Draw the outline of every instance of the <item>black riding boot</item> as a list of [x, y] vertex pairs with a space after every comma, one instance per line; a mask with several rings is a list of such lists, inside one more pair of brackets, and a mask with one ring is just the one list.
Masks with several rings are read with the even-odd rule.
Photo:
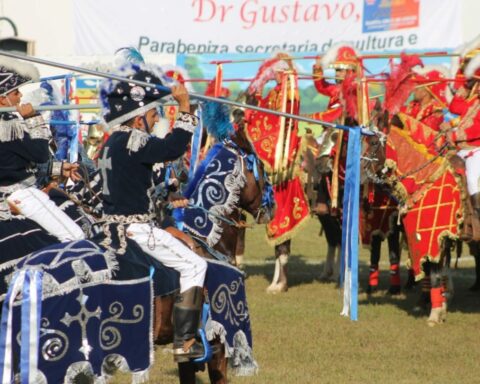
[[203, 301], [203, 287], [193, 287], [178, 295], [173, 310], [174, 336], [174, 341], [173, 345], [175, 362], [186, 362], [194, 358], [202, 357], [204, 354], [204, 346], [195, 339], [199, 325], [202, 305]]

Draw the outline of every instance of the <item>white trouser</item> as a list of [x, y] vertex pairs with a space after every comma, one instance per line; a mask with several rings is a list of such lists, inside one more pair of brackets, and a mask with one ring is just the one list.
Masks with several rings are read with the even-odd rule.
[[13, 192], [6, 200], [16, 206], [21, 214], [27, 218], [37, 223], [52, 235], [56, 237], [62, 242], [85, 239], [85, 235], [81, 228], [52, 201], [47, 194], [34, 187], [30, 187]]
[[467, 188], [469, 195], [473, 195], [480, 192], [480, 148], [475, 148], [471, 149], [465, 149], [461, 150], [457, 153], [459, 157], [463, 158], [465, 161], [465, 168], [467, 183]]
[[203, 287], [207, 266], [207, 262], [195, 253], [169, 233], [161, 229], [146, 223], [135, 223], [129, 225], [126, 232], [128, 237], [134, 240], [142, 249], [146, 253], [159, 261], [166, 266], [174, 269], [180, 273], [180, 291], [181, 293], [195, 286]]

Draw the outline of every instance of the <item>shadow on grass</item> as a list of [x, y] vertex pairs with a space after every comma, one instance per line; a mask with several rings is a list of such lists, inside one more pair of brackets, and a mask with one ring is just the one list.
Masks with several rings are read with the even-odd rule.
[[[419, 282], [410, 290], [406, 290], [402, 288], [402, 293], [399, 295], [392, 295], [388, 294], [388, 271], [385, 271], [384, 278], [380, 280], [379, 286], [385, 288], [372, 295], [367, 295], [364, 288], [359, 291], [362, 293], [359, 300], [359, 305], [393, 305], [414, 317], [423, 317], [428, 316], [430, 308], [429, 304], [424, 310], [419, 310], [418, 305], [421, 293], [421, 286]], [[453, 272], [454, 294], [452, 299], [448, 304], [448, 312], [453, 313], [459, 312], [469, 314], [476, 313], [480, 313], [480, 292], [473, 292], [469, 290], [475, 279], [474, 267], [455, 270]], [[407, 271], [402, 268], [401, 273], [402, 278], [407, 276]], [[364, 276], [366, 282], [368, 278], [368, 268]]]
[[[178, 369], [174, 368], [175, 369], [170, 369], [166, 371], [167, 375], [166, 377], [162, 377], [162, 381], [158, 381], [159, 382], [166, 382], [168, 381], [164, 381], [167, 377], [170, 381], [167, 382], [175, 383], [178, 382]], [[209, 382], [208, 378], [206, 379], [203, 377], [199, 377], [201, 376], [199, 375], [204, 376], [207, 374], [207, 370], [206, 367], [204, 371], [197, 371], [196, 374], [195, 380], [195, 384], [205, 384]], [[153, 382], [151, 383], [157, 383], [157, 381], [151, 381]]]
[[[288, 262], [288, 285], [290, 288], [304, 284], [308, 284], [317, 281], [323, 269], [323, 264], [317, 264], [307, 263], [305, 257], [301, 255], [290, 255]], [[248, 261], [245, 269], [248, 276], [263, 276], [268, 282], [272, 281], [275, 268], [275, 257], [269, 257], [265, 259], [265, 263], [261, 264], [249, 265]]]
[[[402, 288], [401, 295], [392, 295], [388, 294], [389, 280], [389, 273], [388, 269], [381, 271], [379, 285], [380, 289], [375, 294], [366, 296], [366, 288], [368, 283], [369, 267], [367, 263], [360, 261], [359, 268], [359, 305], [393, 305], [414, 317], [423, 317], [428, 315], [429, 309], [423, 310], [414, 310], [419, 300], [421, 289], [419, 282], [413, 289], [407, 291]], [[475, 280], [474, 267], [453, 271], [453, 278], [455, 293], [453, 299], [449, 304], [448, 312], [473, 313], [480, 313], [480, 292], [470, 292], [469, 288]], [[288, 264], [288, 284], [289, 288], [317, 282], [324, 284], [335, 284], [335, 282], [325, 283], [320, 281], [320, 276], [323, 270], [324, 262], [314, 263], [306, 261], [310, 260], [302, 255], [291, 255]], [[268, 283], [272, 281], [275, 265], [273, 256], [265, 259], [265, 264], [247, 264], [245, 269], [248, 276], [263, 276]], [[401, 268], [401, 275], [403, 284], [408, 276], [406, 268]]]

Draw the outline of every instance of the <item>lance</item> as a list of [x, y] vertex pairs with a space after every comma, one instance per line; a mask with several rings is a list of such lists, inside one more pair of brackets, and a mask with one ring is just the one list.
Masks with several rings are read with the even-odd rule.
[[[264, 58], [247, 59], [229, 60], [214, 60], [207, 63], [209, 64], [229, 64], [257, 62], [262, 62], [273, 58], [275, 57], [266, 57]], [[415, 54], [421, 57], [451, 57], [460, 56], [460, 53], [449, 53], [445, 51], [440, 51], [438, 52], [420, 52]], [[369, 60], [370, 59], [379, 59], [398, 58], [402, 57], [400, 53], [396, 54], [370, 54], [360, 55], [359, 59]], [[311, 55], [309, 56], [292, 56], [279, 59], [286, 60], [312, 60], [321, 59], [323, 55]]]
[[[131, 83], [144, 87], [153, 87], [165, 92], [171, 92], [170, 88], [164, 86], [126, 78], [112, 73], [107, 73], [65, 64], [38, 58], [26, 55], [17, 54], [10, 52], [0, 50], [0, 56], [5, 56], [21, 60], [58, 68], [74, 72], [81, 73], [93, 76], [112, 79], [117, 81]], [[313, 124], [318, 124], [323, 126], [347, 131], [352, 128], [347, 126], [300, 116], [295, 114], [279, 112], [274, 110], [251, 105], [246, 105], [239, 102], [221, 98], [217, 98], [195, 93], [190, 93], [190, 97], [200, 100], [215, 102], [232, 106], [243, 109], [247, 109], [292, 119]], [[365, 127], [360, 127], [363, 135], [372, 135], [373, 133]]]
[[[46, 111], [51, 111], [74, 110], [84, 110], [101, 109], [103, 105], [99, 104], [64, 104], [60, 105], [45, 105], [33, 106], [34, 110], [39, 112]], [[17, 107], [0, 107], [0, 113], [7, 112], [17, 112]], [[164, 107], [174, 106], [178, 106], [178, 103], [167, 102], [160, 105]], [[196, 105], [197, 103], [193, 101], [192, 105]]]

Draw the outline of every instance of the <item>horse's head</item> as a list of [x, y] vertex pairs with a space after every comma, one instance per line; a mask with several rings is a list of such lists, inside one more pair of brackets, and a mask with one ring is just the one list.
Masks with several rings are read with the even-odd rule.
[[376, 134], [369, 136], [365, 136], [364, 141], [364, 147], [361, 166], [367, 179], [376, 183], [381, 183], [386, 159], [386, 139], [389, 129], [389, 113], [381, 108], [381, 104], [378, 100], [372, 112], [370, 121], [372, 126], [376, 128], [372, 129]]
[[386, 135], [377, 131], [375, 135], [364, 137], [364, 148], [361, 163], [361, 167], [367, 180], [376, 183], [380, 183], [384, 175], [382, 172], [384, 168], [386, 157]]
[[232, 138], [233, 143], [237, 148], [241, 157], [242, 165], [242, 170], [246, 181], [244, 187], [240, 190], [239, 203], [240, 207], [249, 213], [254, 217], [256, 223], [266, 224], [273, 218], [275, 206], [272, 187], [270, 183], [262, 162], [257, 155], [251, 143], [246, 136], [243, 125], [239, 125], [236, 133]]

